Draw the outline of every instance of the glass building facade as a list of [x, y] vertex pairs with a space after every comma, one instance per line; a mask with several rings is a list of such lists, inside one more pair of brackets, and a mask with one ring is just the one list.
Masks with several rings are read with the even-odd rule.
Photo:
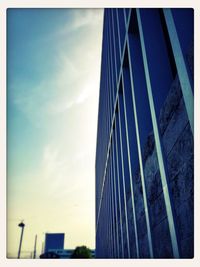
[[194, 254], [193, 244], [194, 240], [194, 205], [193, 194], [194, 190], [193, 159], [193, 134], [194, 130], [193, 113], [194, 92], [193, 87], [193, 51], [194, 19], [193, 9], [158, 9], [148, 8], [137, 9], [104, 9], [104, 18], [100, 88], [96, 156], [96, 258], [192, 258]]

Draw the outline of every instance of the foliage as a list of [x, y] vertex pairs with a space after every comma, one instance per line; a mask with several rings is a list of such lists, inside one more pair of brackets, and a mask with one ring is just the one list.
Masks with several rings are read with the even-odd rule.
[[90, 249], [85, 246], [78, 246], [80, 247], [76, 247], [71, 256], [71, 258], [92, 258], [92, 254], [90, 250]]

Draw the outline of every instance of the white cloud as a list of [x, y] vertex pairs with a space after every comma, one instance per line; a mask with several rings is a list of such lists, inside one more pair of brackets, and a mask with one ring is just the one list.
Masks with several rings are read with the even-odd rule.
[[[14, 82], [13, 87], [13, 98], [14, 102], [17, 106], [31, 121], [37, 125], [42, 125], [44, 120], [45, 120], [50, 116], [65, 112], [76, 105], [84, 103], [84, 101], [88, 99], [92, 92], [92, 90], [99, 90], [99, 85], [100, 65], [96, 63], [100, 56], [101, 36], [96, 34], [97, 29], [91, 29], [91, 24], [96, 26], [100, 29], [102, 27], [101, 22], [102, 16], [99, 12], [91, 10], [76, 10], [71, 29], [76, 29], [82, 27], [88, 28], [88, 34], [80, 44], [76, 44], [68, 51], [64, 44], [70, 39], [76, 38], [76, 34], [67, 34], [63, 35], [57, 44], [56, 52], [52, 59], [55, 60], [57, 66], [54, 72], [50, 74], [48, 78], [45, 75], [37, 84], [26, 83], [23, 81]], [[93, 87], [91, 91], [91, 80], [93, 80]]]
[[65, 35], [70, 33], [75, 32], [85, 27], [90, 28], [94, 28], [100, 24], [102, 24], [102, 19], [103, 9], [87, 9], [81, 8], [83, 9], [74, 9], [74, 15], [70, 24], [70, 27], [68, 22], [65, 26], [64, 24], [63, 27], [58, 33], [60, 35]]

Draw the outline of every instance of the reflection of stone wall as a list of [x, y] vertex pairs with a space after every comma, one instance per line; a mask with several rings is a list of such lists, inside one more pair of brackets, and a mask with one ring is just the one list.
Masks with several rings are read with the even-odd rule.
[[[160, 112], [159, 122], [162, 141], [168, 168], [169, 182], [174, 209], [175, 219], [178, 231], [178, 236], [181, 254], [181, 258], [189, 258], [193, 257], [193, 226], [194, 212], [193, 194], [194, 190], [193, 173], [193, 136], [190, 127], [178, 78], [175, 78], [165, 102]], [[168, 224], [158, 164], [154, 141], [154, 137], [151, 132], [143, 150], [144, 170], [151, 225], [154, 254], [155, 258], [164, 258], [173, 257]], [[148, 250], [147, 234], [142, 191], [140, 172], [133, 179], [135, 198], [136, 212], [140, 253], [140, 257], [149, 257]], [[192, 50], [191, 48], [187, 56], [191, 70], [191, 75], [193, 72], [193, 61]], [[130, 205], [128, 205], [128, 211], [131, 215]]]

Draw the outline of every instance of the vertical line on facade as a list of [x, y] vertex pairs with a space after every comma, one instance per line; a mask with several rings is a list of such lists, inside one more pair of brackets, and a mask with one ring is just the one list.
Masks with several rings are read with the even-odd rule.
[[113, 255], [114, 259], [116, 257], [115, 254], [116, 256], [115, 250], [116, 252], [116, 232], [114, 220], [115, 216], [114, 215], [114, 200], [113, 202], [114, 197], [113, 194], [114, 196], [113, 185], [113, 172], [112, 159], [111, 150], [112, 152], [112, 147], [110, 147], [110, 163], [111, 173], [110, 177], [111, 181], [110, 180], [111, 184], [111, 200], [112, 206], [111, 204], [112, 208], [112, 217], [113, 233]]
[[194, 102], [192, 90], [190, 81], [185, 63], [184, 58], [180, 44], [174, 21], [172, 13], [170, 9], [168, 8], [164, 8], [163, 10], [167, 26], [170, 39], [174, 56], [176, 64], [178, 74], [181, 86], [181, 88], [184, 100], [187, 113], [191, 128], [193, 135], [194, 133]]
[[117, 129], [115, 126], [115, 139], [116, 153], [117, 169], [118, 185], [118, 192], [119, 200], [120, 216], [120, 224], [121, 236], [122, 258], [124, 258], [124, 248], [123, 244], [124, 244], [123, 236], [122, 221], [122, 214], [121, 199], [121, 192], [120, 194], [121, 190], [119, 173], [119, 167], [118, 152], [119, 154], [118, 150], [117, 137]]
[[129, 235], [129, 231], [128, 222], [127, 211], [126, 194], [125, 182], [124, 169], [124, 163], [123, 154], [122, 139], [121, 126], [120, 109], [120, 105], [118, 102], [118, 107], [119, 111], [118, 115], [119, 119], [119, 132], [120, 142], [121, 154], [122, 170], [122, 178], [123, 184], [124, 200], [125, 217], [126, 225], [127, 242], [127, 246], [128, 256], [130, 259], [130, 252]]
[[130, 159], [130, 153], [129, 140], [128, 131], [127, 118], [126, 105], [125, 101], [124, 88], [125, 87], [123, 75], [122, 73], [122, 85], [123, 95], [122, 93], [124, 109], [125, 125], [126, 136], [127, 146], [128, 161], [129, 169], [129, 175], [131, 192], [132, 208], [133, 215], [134, 227], [135, 234], [136, 252], [137, 258], [139, 258], [139, 253], [138, 236], [137, 228], [136, 215], [135, 202], [134, 198], [134, 194], [132, 180], [132, 171]]
[[134, 84], [132, 74], [132, 67], [130, 49], [129, 42], [129, 38], [127, 38], [128, 55], [129, 59], [129, 66], [131, 85], [132, 98], [133, 104], [134, 118], [135, 122], [136, 138], [137, 142], [138, 154], [140, 170], [142, 186], [143, 193], [143, 197], [145, 209], [145, 214], [147, 227], [148, 241], [149, 245], [150, 257], [153, 258], [153, 252], [152, 239], [150, 223], [149, 215], [149, 211], [147, 199], [147, 195], [145, 183], [144, 171], [142, 158], [141, 145], [139, 131], [138, 119], [137, 112], [135, 97], [134, 88]]
[[113, 175], [114, 191], [115, 208], [116, 224], [116, 235], [117, 243], [116, 241], [117, 245], [117, 258], [119, 258], [119, 239], [118, 230], [119, 232], [118, 227], [118, 217], [117, 206], [116, 185], [116, 175], [115, 166], [116, 166], [115, 162], [114, 149], [115, 141], [114, 130], [113, 132], [113, 143], [112, 154], [113, 170]]
[[155, 140], [156, 149], [161, 177], [161, 179], [163, 190], [164, 197], [168, 220], [171, 240], [172, 244], [173, 254], [175, 258], [179, 258], [180, 257], [179, 252], [178, 243], [175, 225], [172, 209], [171, 199], [170, 199], [166, 170], [166, 165], [164, 161], [159, 131], [157, 122], [156, 115], [153, 98], [151, 84], [149, 71], [147, 59], [145, 44], [144, 40], [142, 24], [140, 15], [140, 11], [138, 8], [136, 9], [139, 31], [141, 44], [143, 60], [146, 80], [149, 103], [152, 121]]
[[[115, 42], [116, 42], [115, 38], [114, 27], [113, 13], [113, 9], [111, 9], [111, 14], [112, 26], [113, 32], [112, 30], [113, 36], [114, 50], [114, 54], [115, 70], [115, 86], [117, 87], [117, 65], [116, 50]], [[119, 244], [118, 227], [118, 220], [117, 207], [116, 190], [116, 183], [115, 178], [116, 176], [115, 171], [114, 154], [113, 156], [114, 172], [114, 180], [115, 196], [115, 204], [117, 220], [116, 219], [117, 242], [117, 253], [119, 259]], [[114, 129], [112, 133], [113, 137], [113, 154], [114, 152], [114, 144], [115, 140], [114, 133]], [[117, 88], [116, 89], [115, 97], [114, 99], [114, 103], [116, 102], [117, 94]], [[115, 116], [115, 107], [113, 110], [113, 119]], [[114, 126], [114, 121], [113, 123], [113, 128]]]
[[109, 171], [108, 182], [109, 202], [109, 220], [110, 236], [110, 243], [109, 241], [110, 251], [109, 258], [112, 258], [113, 252], [113, 234], [112, 219], [112, 200], [111, 185], [111, 179], [110, 158], [109, 160], [109, 166], [108, 164]]

